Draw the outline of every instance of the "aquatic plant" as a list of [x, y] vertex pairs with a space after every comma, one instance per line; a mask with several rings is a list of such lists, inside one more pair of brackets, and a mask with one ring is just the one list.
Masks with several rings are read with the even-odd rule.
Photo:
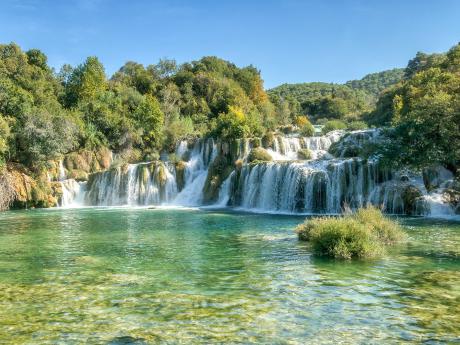
[[333, 217], [318, 217], [307, 220], [296, 228], [299, 239], [310, 242], [315, 254], [324, 256], [328, 256], [340, 259], [363, 258], [375, 257], [383, 254], [386, 246], [394, 244], [404, 239], [404, 234], [397, 222], [385, 217], [379, 209], [373, 207], [359, 208], [355, 213], [351, 213], [339, 218]]
[[270, 154], [264, 149], [260, 147], [258, 147], [253, 149], [252, 149], [248, 156], [248, 160], [249, 162], [266, 161], [272, 161], [272, 158]]

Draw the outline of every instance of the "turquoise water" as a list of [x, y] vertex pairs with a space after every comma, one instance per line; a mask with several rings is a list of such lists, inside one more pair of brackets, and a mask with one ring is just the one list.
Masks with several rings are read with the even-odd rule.
[[153, 344], [158, 343], [295, 344], [342, 343], [346, 344], [437, 343], [455, 342], [460, 340], [460, 222], [406, 218], [401, 220], [409, 235], [408, 243], [392, 249], [384, 258], [368, 262], [357, 261], [347, 262], [315, 258], [306, 243], [298, 241], [292, 229], [304, 219], [297, 217], [188, 210], [136, 209], [108, 209], [41, 210], [0, 213], [0, 344]]

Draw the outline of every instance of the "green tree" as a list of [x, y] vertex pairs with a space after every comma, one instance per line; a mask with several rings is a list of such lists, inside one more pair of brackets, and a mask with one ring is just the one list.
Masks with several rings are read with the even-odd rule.
[[215, 128], [214, 133], [216, 137], [228, 140], [243, 138], [248, 136], [250, 132], [250, 129], [247, 124], [246, 117], [242, 110], [234, 107], [230, 106], [229, 111], [226, 113], [220, 114], [217, 120], [216, 130]]
[[66, 86], [66, 105], [70, 107], [74, 107], [80, 102], [86, 102], [94, 99], [104, 91], [107, 87], [105, 72], [103, 66], [99, 61], [97, 57], [88, 57], [85, 62], [74, 69]]

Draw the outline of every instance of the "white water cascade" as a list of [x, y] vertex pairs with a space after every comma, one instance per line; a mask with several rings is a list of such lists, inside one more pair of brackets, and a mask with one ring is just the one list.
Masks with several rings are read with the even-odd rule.
[[[202, 203], [202, 193], [208, 173], [208, 168], [217, 155], [216, 145], [212, 138], [205, 141], [197, 141], [192, 149], [189, 160], [185, 162], [184, 179], [184, 187], [174, 200], [174, 204], [184, 206], [200, 206]], [[187, 146], [187, 142], [180, 142], [176, 151], [177, 156], [182, 159], [188, 154], [183, 148]]]
[[[174, 161], [156, 161], [125, 165], [102, 172], [91, 174], [87, 183], [78, 183], [73, 180], [66, 180], [63, 166], [59, 174], [63, 188], [62, 206], [80, 205], [91, 206], [141, 206], [154, 205], [199, 206], [209, 205], [203, 195], [210, 177], [209, 167], [218, 158], [226, 157], [230, 163], [240, 159], [242, 163], [227, 174], [218, 188], [218, 194], [210, 206], [219, 207], [233, 207], [244, 210], [262, 212], [316, 214], [334, 214], [342, 212], [344, 208], [355, 208], [369, 204], [381, 207], [385, 212], [393, 214], [434, 215], [450, 215], [454, 213], [452, 207], [443, 200], [441, 189], [428, 192], [420, 175], [391, 171], [382, 166], [377, 159], [369, 160], [358, 158], [356, 153], [359, 147], [370, 140], [378, 140], [380, 130], [366, 130], [346, 134], [342, 131], [335, 131], [319, 137], [304, 137], [276, 135], [271, 143], [265, 148], [274, 161], [254, 164], [246, 162], [248, 154], [257, 141], [248, 139], [236, 141], [232, 144], [217, 143], [212, 139], [179, 142], [176, 148]], [[310, 150], [311, 159], [299, 160], [299, 150]]]
[[61, 207], [67, 207], [76, 206], [81, 200], [78, 198], [81, 194], [82, 185], [73, 179], [67, 179], [67, 177], [62, 159], [61, 161], [60, 159], [59, 164], [58, 179], [62, 190], [62, 194], [59, 205]]

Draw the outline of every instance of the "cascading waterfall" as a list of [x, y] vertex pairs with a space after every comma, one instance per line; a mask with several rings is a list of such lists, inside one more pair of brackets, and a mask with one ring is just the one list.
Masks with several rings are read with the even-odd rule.
[[391, 173], [383, 171], [376, 162], [369, 162], [365, 163], [359, 159], [349, 159], [347, 160], [337, 160], [287, 163], [283, 162], [272, 162], [254, 165], [246, 165], [237, 173], [232, 176], [233, 191], [231, 191], [230, 204], [241, 208], [265, 211], [276, 211], [288, 213], [340, 213], [344, 206], [356, 208], [370, 203], [376, 205], [383, 205], [386, 212], [393, 213], [402, 213], [401, 198], [396, 190], [390, 184], [384, 183], [391, 180]]
[[[82, 200], [83, 205], [90, 206], [141, 206], [165, 204], [187, 206], [199, 206], [201, 203], [203, 187], [206, 179], [209, 165], [217, 155], [216, 146], [213, 139], [197, 140], [192, 149], [188, 150], [188, 143], [184, 140], [177, 145], [176, 154], [180, 159], [184, 159], [184, 165], [182, 173], [183, 180], [181, 186], [178, 182], [178, 171], [175, 163], [169, 162], [156, 161], [120, 166], [103, 172], [91, 174], [86, 185], [81, 184], [79, 191], [73, 195], [73, 200]], [[72, 197], [65, 197], [67, 206], [67, 199], [72, 203]]]
[[148, 163], [132, 164], [122, 167], [118, 167], [102, 173], [93, 174], [88, 181], [83, 202], [87, 205], [102, 206], [120, 206], [125, 205], [132, 206], [157, 204], [172, 201], [177, 193], [177, 187], [175, 178], [170, 165], [162, 162], [146, 162]]
[[[209, 139], [204, 141], [197, 141], [192, 150], [189, 160], [185, 163], [184, 178], [184, 187], [174, 200], [174, 204], [184, 206], [200, 206], [202, 202], [202, 193], [208, 173], [208, 168], [217, 155], [217, 150], [213, 139]], [[187, 153], [184, 149], [186, 142], [180, 142], [176, 151], [176, 153], [180, 158], [184, 158]]]
[[[65, 207], [76, 206], [80, 202], [79, 197], [81, 190], [82, 186], [78, 182], [73, 179], [67, 179], [67, 177], [64, 166], [62, 160], [59, 161], [58, 179], [61, 186], [62, 194], [59, 205], [61, 207]], [[48, 177], [50, 179], [49, 174]]]
[[[178, 162], [158, 161], [126, 165], [90, 175], [87, 183], [78, 183], [73, 180], [65, 180], [65, 171], [61, 162], [59, 176], [63, 189], [62, 206], [76, 205], [99, 206], [135, 206], [158, 205], [203, 206], [203, 193], [210, 166], [218, 155], [227, 154], [232, 150], [232, 160], [240, 159], [243, 163], [232, 171], [220, 185], [214, 207], [233, 207], [244, 210], [281, 213], [334, 214], [342, 212], [344, 208], [356, 208], [370, 204], [381, 207], [385, 212], [393, 214], [453, 214], [452, 208], [442, 200], [440, 192], [427, 192], [420, 176], [413, 174], [409, 176], [400, 172], [393, 172], [380, 165], [378, 160], [365, 160], [356, 157], [356, 150], [367, 141], [379, 139], [380, 130], [366, 130], [346, 134], [342, 131], [335, 131], [319, 137], [301, 137], [276, 135], [267, 152], [273, 157], [273, 161], [255, 164], [244, 163], [251, 149], [255, 144], [255, 140], [243, 139], [234, 142], [233, 148], [220, 149], [212, 138], [193, 141], [182, 141], [177, 144], [175, 154]], [[303, 149], [310, 149], [311, 160], [298, 160], [298, 152]]]

